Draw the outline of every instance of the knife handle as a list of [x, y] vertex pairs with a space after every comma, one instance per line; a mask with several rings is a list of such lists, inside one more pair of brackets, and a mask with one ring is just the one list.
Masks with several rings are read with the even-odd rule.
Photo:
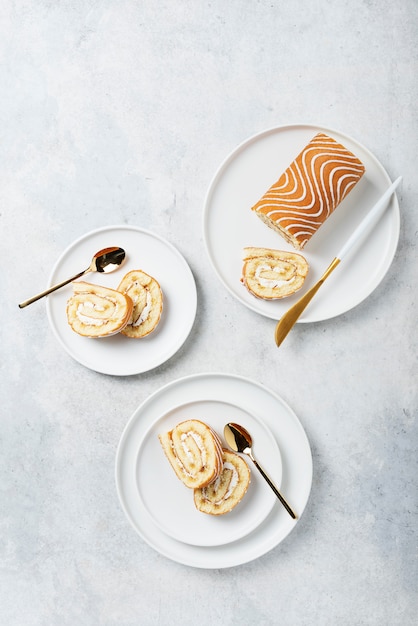
[[390, 197], [401, 181], [402, 179], [402, 175], [395, 180], [365, 217], [350, 236], [336, 257], [342, 260], [356, 244], [360, 243], [370, 231], [377, 222], [387, 207]]

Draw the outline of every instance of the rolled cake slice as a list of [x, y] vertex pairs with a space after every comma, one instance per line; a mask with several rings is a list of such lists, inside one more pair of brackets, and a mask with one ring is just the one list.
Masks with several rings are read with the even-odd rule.
[[141, 270], [132, 270], [125, 275], [118, 287], [118, 291], [130, 297], [133, 302], [133, 310], [131, 319], [122, 331], [124, 335], [134, 338], [141, 338], [151, 333], [157, 326], [160, 320], [163, 306], [163, 298], [160, 286], [156, 279], [147, 274]]
[[250, 293], [258, 298], [270, 300], [284, 298], [296, 292], [303, 284], [309, 269], [308, 263], [302, 255], [291, 252], [262, 248], [248, 247], [244, 249], [242, 276], [241, 280]]
[[106, 337], [120, 332], [127, 324], [131, 318], [133, 308], [133, 304], [131, 299], [118, 291], [97, 285], [80, 281], [73, 283], [73, 296], [68, 300], [66, 309], [68, 322], [72, 329], [80, 335], [93, 338]]
[[361, 161], [350, 151], [331, 137], [323, 133], [317, 133], [279, 178], [251, 209], [270, 227], [278, 232], [296, 249], [301, 250], [320, 227], [358, 182], [365, 172], [365, 168]]
[[199, 420], [191, 419], [179, 423], [170, 431], [159, 435], [159, 439], [166, 456], [179, 479], [183, 482], [186, 487], [193, 489], [205, 486], [217, 478], [222, 470], [223, 462], [222, 444], [217, 434], [206, 424]]
[[196, 508], [200, 511], [212, 515], [222, 515], [231, 511], [240, 502], [247, 491], [250, 483], [250, 470], [244, 459], [234, 452], [224, 449], [223, 452], [223, 468], [220, 476], [207, 486], [194, 490], [194, 500]]

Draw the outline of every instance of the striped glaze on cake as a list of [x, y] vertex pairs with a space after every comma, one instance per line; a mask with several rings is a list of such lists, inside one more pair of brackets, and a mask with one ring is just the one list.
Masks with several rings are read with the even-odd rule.
[[365, 172], [365, 168], [361, 161], [350, 151], [331, 137], [324, 133], [317, 133], [282, 174], [279, 178], [252, 208], [267, 225], [278, 232], [296, 249], [301, 250], [358, 182]]

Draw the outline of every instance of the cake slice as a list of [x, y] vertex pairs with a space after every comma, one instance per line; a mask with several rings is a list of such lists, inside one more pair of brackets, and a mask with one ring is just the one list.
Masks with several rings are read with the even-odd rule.
[[125, 275], [118, 287], [118, 291], [130, 297], [133, 302], [133, 309], [131, 318], [128, 324], [122, 329], [122, 333], [128, 337], [137, 338], [145, 337], [155, 330], [160, 320], [163, 306], [163, 295], [159, 284], [157, 280], [141, 270], [132, 270]]
[[193, 489], [206, 486], [218, 477], [223, 468], [223, 455], [221, 441], [216, 433], [206, 424], [200, 420], [190, 419], [177, 424], [172, 430], [159, 435], [160, 442], [166, 456], [177, 476], [186, 487]]
[[133, 307], [132, 299], [116, 290], [81, 281], [73, 283], [73, 294], [68, 301], [66, 310], [68, 322], [72, 329], [79, 335], [93, 338], [106, 337], [118, 333], [126, 326], [131, 318]]
[[301, 250], [357, 183], [366, 171], [363, 163], [350, 151], [331, 137], [324, 133], [317, 133], [282, 174], [279, 178], [251, 209], [270, 227], [278, 232], [297, 250]]
[[241, 281], [252, 295], [262, 299], [270, 300], [283, 298], [289, 296], [302, 287], [308, 272], [309, 266], [305, 258], [301, 255], [296, 253], [264, 248], [248, 247], [244, 249], [242, 275]]
[[212, 515], [222, 515], [227, 513], [234, 509], [244, 496], [250, 484], [250, 470], [245, 460], [237, 454], [231, 450], [223, 449], [223, 468], [221, 474], [212, 482], [208, 485], [194, 490], [194, 500], [196, 508], [200, 511]]

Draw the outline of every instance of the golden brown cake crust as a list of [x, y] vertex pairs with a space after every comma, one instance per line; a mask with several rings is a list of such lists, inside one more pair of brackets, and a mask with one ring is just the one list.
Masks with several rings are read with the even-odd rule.
[[278, 232], [297, 250], [301, 250], [319, 228], [353, 188], [364, 174], [365, 168], [361, 161], [350, 151], [331, 137], [324, 133], [317, 133], [278, 179], [252, 208], [267, 225]]

